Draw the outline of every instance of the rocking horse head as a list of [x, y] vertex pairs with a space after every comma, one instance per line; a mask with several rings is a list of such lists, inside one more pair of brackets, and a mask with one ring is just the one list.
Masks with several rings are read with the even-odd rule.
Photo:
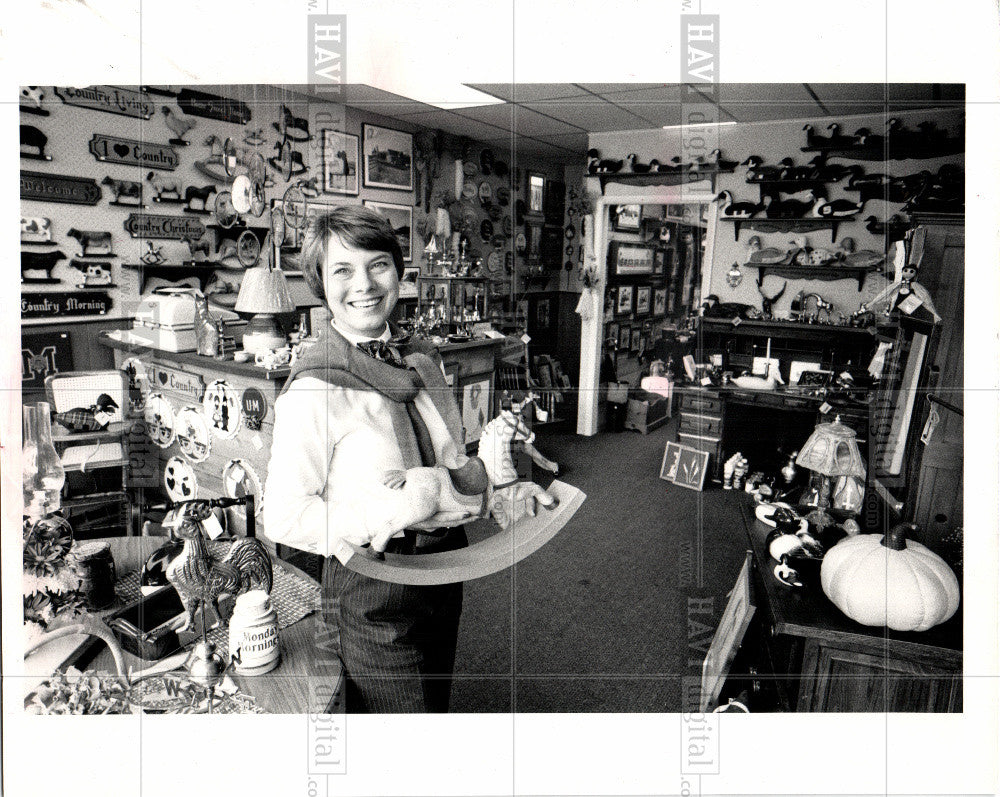
[[511, 444], [518, 442], [533, 442], [534, 436], [523, 419], [522, 409], [533, 400], [530, 393], [523, 401], [516, 401], [506, 396], [501, 401], [501, 413], [485, 426], [479, 441], [478, 456], [483, 462], [491, 483], [494, 487], [518, 480], [518, 476], [511, 450]]

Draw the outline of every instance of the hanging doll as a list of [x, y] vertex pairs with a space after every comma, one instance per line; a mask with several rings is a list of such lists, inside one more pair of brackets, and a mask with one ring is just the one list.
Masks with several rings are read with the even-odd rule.
[[896, 280], [861, 308], [863, 310], [875, 310], [884, 304], [884, 312], [887, 317], [894, 309], [913, 297], [931, 314], [936, 322], [943, 320], [934, 305], [929, 292], [915, 280], [923, 253], [923, 243], [926, 232], [922, 227], [912, 232], [911, 250], [907, 259], [906, 247], [902, 241], [893, 242], [895, 249], [893, 257], [896, 268]]

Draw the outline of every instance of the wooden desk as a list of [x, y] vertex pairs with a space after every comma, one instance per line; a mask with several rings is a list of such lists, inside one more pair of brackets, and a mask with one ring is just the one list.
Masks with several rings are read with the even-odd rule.
[[[330, 651], [331, 638], [318, 613], [314, 613], [280, 631], [282, 663], [274, 670], [264, 675], [248, 676], [231, 672], [231, 676], [242, 692], [253, 696], [264, 712], [281, 714], [322, 713], [328, 708], [332, 695], [341, 693], [342, 669], [339, 658]], [[105, 539], [111, 545], [117, 571], [121, 575], [141, 567], [146, 558], [166, 540], [161, 537], [120, 537]], [[104, 645], [94, 646], [89, 657], [81, 656], [75, 664], [81, 669], [91, 667], [99, 671], [115, 672], [111, 654]], [[138, 670], [152, 666], [156, 662], [145, 662], [125, 651], [126, 666]], [[305, 578], [310, 577], [285, 561], [275, 560], [274, 565]], [[336, 704], [331, 710], [338, 710]]]
[[827, 599], [818, 582], [800, 590], [781, 585], [772, 575], [773, 564], [764, 542], [771, 528], [755, 519], [752, 501], [740, 495], [740, 507], [750, 549], [754, 556], [754, 598], [757, 608], [752, 626], [759, 623], [756, 635], [749, 635], [743, 647], [752, 647], [744, 671], [756, 670], [746, 678], [767, 681], [777, 694], [780, 710], [836, 712], [960, 712], [962, 708], [962, 610], [947, 622], [923, 632], [896, 632], [888, 629], [864, 626], [848, 618]]

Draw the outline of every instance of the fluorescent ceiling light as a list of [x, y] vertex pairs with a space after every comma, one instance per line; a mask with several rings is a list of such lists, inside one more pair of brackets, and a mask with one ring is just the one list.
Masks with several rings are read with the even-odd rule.
[[504, 104], [502, 100], [461, 83], [429, 81], [425, 78], [415, 79], [404, 77], [390, 81], [381, 81], [372, 84], [377, 88], [429, 105], [446, 110], [453, 110], [499, 104]]
[[726, 121], [724, 122], [712, 122], [672, 125], [666, 125], [661, 129], [668, 130], [686, 130], [700, 128], [728, 126], [737, 124], [737, 121]]

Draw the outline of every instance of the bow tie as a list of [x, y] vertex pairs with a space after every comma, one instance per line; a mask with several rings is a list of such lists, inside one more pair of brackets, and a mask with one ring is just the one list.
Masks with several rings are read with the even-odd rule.
[[396, 352], [384, 341], [378, 339], [356, 343], [358, 348], [370, 356], [376, 359], [398, 368], [406, 368], [405, 364]]

